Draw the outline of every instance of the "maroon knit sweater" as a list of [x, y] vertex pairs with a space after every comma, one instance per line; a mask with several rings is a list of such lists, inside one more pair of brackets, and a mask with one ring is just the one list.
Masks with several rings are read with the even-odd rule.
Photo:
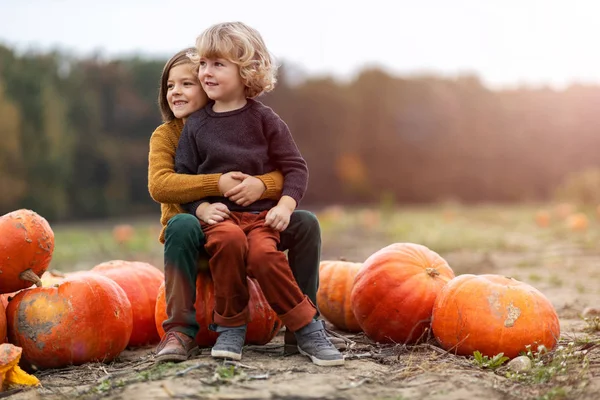
[[[175, 169], [177, 173], [198, 174], [225, 173], [231, 171], [239, 171], [251, 175], [261, 175], [279, 169], [285, 177], [282, 194], [292, 197], [298, 205], [304, 195], [308, 181], [308, 171], [307, 166], [297, 147], [285, 122], [270, 108], [255, 100], [247, 99], [247, 104], [240, 109], [219, 113], [213, 111], [214, 102], [210, 102], [203, 108], [192, 114], [187, 120], [180, 137], [175, 158]], [[191, 214], [195, 214], [196, 208], [203, 202], [222, 202], [232, 211], [262, 211], [270, 209], [278, 203], [273, 200], [265, 199], [257, 201], [247, 207], [242, 207], [224, 197], [208, 197], [194, 202], [181, 205]]]

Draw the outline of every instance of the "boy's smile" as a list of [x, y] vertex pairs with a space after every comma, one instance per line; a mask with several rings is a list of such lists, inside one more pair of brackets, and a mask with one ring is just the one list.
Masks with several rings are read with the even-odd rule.
[[190, 115], [202, 107], [206, 101], [206, 95], [203, 91], [190, 63], [186, 63], [172, 67], [169, 73], [167, 84], [167, 93], [166, 97], [170, 108], [176, 118], [180, 118], [184, 120]]

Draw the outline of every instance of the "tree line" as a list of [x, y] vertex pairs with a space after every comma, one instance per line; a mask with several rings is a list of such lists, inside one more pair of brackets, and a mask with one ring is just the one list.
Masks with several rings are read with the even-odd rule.
[[[341, 82], [329, 77], [309, 77], [292, 85], [283, 67], [276, 90], [259, 99], [274, 109], [287, 123], [310, 168], [310, 183], [303, 205], [375, 203], [386, 197], [402, 203], [436, 202], [442, 200], [510, 202], [547, 199], [566, 176], [600, 165], [596, 149], [600, 148], [600, 114], [596, 109], [600, 99], [600, 86], [573, 85], [561, 91], [543, 87], [491, 91], [474, 75], [446, 78], [435, 76], [394, 76], [377, 69], [365, 69], [349, 82]], [[156, 100], [161, 70], [166, 60], [151, 60], [133, 57], [107, 61], [99, 57], [77, 58], [57, 52], [19, 54], [15, 50], [0, 45], [0, 213], [29, 207], [51, 220], [69, 220], [145, 214], [159, 211], [147, 192], [147, 157], [150, 134], [161, 122]]]

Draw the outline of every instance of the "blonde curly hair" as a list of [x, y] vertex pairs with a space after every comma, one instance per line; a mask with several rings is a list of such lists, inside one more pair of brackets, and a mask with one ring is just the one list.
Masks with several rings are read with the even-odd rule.
[[196, 52], [189, 52], [188, 56], [194, 63], [198, 64], [201, 57], [208, 58], [224, 58], [237, 65], [240, 71], [240, 75], [245, 86], [245, 96], [250, 99], [273, 90], [275, 86], [277, 67], [262, 38], [258, 31], [241, 22], [226, 22], [213, 25], [204, 31], [196, 40]]

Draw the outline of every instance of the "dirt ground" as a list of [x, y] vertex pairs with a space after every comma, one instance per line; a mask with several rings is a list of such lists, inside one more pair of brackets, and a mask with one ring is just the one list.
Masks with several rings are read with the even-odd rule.
[[[579, 315], [587, 306], [600, 306], [600, 255], [598, 251], [571, 244], [556, 243], [530, 252], [492, 251], [455, 251], [442, 254], [458, 275], [462, 273], [496, 273], [514, 277], [534, 285], [550, 299], [559, 313], [562, 331], [559, 350], [539, 358], [530, 373], [515, 375], [504, 365], [494, 370], [476, 365], [472, 358], [456, 356], [437, 347], [434, 340], [414, 346], [392, 345], [382, 346], [374, 344], [362, 334], [354, 335], [336, 331], [347, 338], [346, 366], [329, 368], [316, 366], [301, 355], [283, 356], [283, 332], [268, 345], [247, 347], [241, 362], [233, 363], [212, 360], [206, 348], [198, 357], [180, 364], [154, 364], [152, 347], [126, 351], [112, 364], [97, 363], [63, 369], [36, 372], [42, 383], [40, 388], [10, 391], [0, 394], [16, 400], [81, 398], [134, 399], [170, 399], [174, 398], [207, 399], [438, 399], [452, 400], [485, 398], [489, 400], [510, 399], [598, 399], [600, 390], [600, 326], [593, 327]], [[323, 259], [350, 253], [350, 259], [363, 259], [382, 246], [376, 239], [363, 241], [362, 246], [340, 237], [335, 247], [324, 247]]]

